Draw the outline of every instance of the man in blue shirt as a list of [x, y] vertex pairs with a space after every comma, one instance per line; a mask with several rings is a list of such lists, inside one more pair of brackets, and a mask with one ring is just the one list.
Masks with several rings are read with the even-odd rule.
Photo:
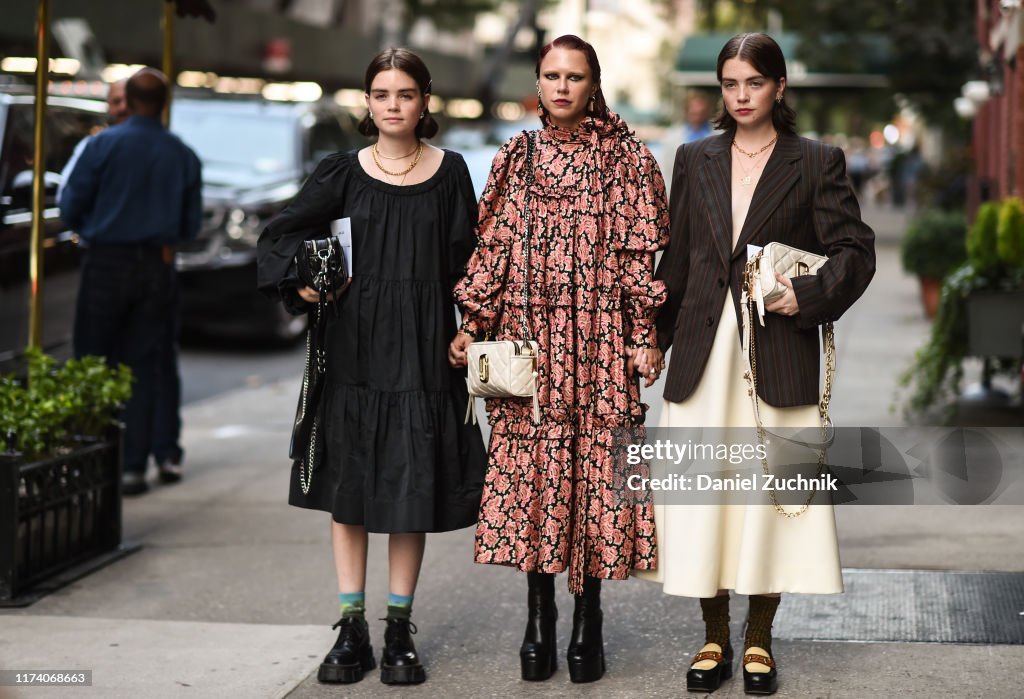
[[683, 129], [683, 143], [688, 143], [706, 138], [714, 134], [713, 128], [709, 121], [710, 113], [710, 104], [708, 99], [703, 93], [693, 92], [687, 102], [687, 108], [686, 123]]
[[75, 355], [104, 355], [111, 364], [126, 363], [136, 379], [125, 413], [124, 494], [139, 494], [146, 491], [145, 471], [153, 439], [153, 426], [160, 357], [169, 338], [166, 318], [175, 312], [173, 292], [174, 248], [179, 241], [196, 237], [201, 221], [201, 175], [199, 159], [185, 144], [165, 129], [159, 119], [168, 95], [168, 82], [161, 72], [146, 67], [130, 77], [125, 88], [131, 118], [90, 138], [65, 185], [59, 201], [63, 220], [80, 235], [86, 246], [76, 311], [74, 339]]

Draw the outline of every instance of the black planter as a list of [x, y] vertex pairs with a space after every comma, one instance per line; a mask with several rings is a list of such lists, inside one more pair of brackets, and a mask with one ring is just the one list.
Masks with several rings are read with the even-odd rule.
[[126, 553], [121, 547], [122, 515], [120, 486], [122, 445], [121, 430], [109, 431], [107, 438], [96, 441], [81, 440], [66, 453], [27, 463], [17, 455], [0, 455], [0, 605], [7, 606], [29, 604], [48, 592]]

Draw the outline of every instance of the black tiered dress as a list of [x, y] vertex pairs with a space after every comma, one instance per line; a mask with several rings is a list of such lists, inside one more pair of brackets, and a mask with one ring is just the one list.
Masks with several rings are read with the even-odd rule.
[[330, 318], [327, 333], [328, 370], [322, 417], [327, 452], [306, 496], [299, 487], [297, 467], [293, 467], [289, 500], [292, 505], [331, 512], [338, 523], [363, 525], [371, 532], [442, 532], [475, 524], [487, 457], [478, 426], [462, 424], [468, 398], [464, 371], [450, 368], [446, 350], [457, 329], [451, 287], [462, 275], [475, 244], [476, 202], [467, 167], [459, 154], [446, 150], [437, 173], [423, 183], [399, 187], [374, 179], [363, 170], [356, 151], [326, 156], [289, 206], [270, 223], [259, 238], [259, 288], [299, 311], [304, 305], [295, 292], [294, 255], [303, 240], [328, 235], [330, 220], [351, 218], [354, 264], [351, 287], [339, 299], [337, 317]]

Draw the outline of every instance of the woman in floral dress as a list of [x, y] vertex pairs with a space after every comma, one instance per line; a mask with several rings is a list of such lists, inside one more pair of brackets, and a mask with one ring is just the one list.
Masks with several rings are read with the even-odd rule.
[[[624, 579], [632, 569], [650, 569], [657, 563], [652, 505], [623, 497], [622, 487], [615, 488], [611, 448], [614, 429], [642, 424], [646, 407], [640, 401], [638, 368], [651, 385], [664, 364], [657, 346], [654, 316], [666, 297], [663, 284], [652, 279], [654, 252], [667, 243], [668, 218], [663, 178], [650, 152], [606, 106], [600, 87], [600, 67], [592, 46], [575, 36], [563, 36], [542, 48], [537, 68], [539, 107], [544, 128], [512, 137], [496, 155], [480, 205], [477, 248], [454, 295], [464, 314], [461, 330], [452, 343], [449, 356], [454, 366], [466, 366], [466, 349], [474, 338], [535, 339], [539, 343], [538, 382], [541, 421], [534, 425], [531, 399], [488, 399], [491, 430], [489, 461], [476, 537], [476, 562], [509, 565], [528, 573], [528, 626], [520, 653], [523, 680], [546, 680], [556, 668], [554, 573], [569, 571], [569, 588], [575, 595], [573, 631], [566, 659], [573, 682], [597, 681], [604, 673], [600, 601], [600, 579]], [[526, 205], [530, 211], [529, 255], [524, 255]], [[528, 139], [533, 139], [532, 185], [528, 186]]]

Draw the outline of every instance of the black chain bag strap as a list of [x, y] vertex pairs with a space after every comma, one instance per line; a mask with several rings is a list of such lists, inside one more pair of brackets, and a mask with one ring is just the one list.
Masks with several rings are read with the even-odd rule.
[[323, 452], [320, 442], [320, 408], [326, 376], [326, 345], [327, 305], [333, 304], [337, 314], [337, 302], [329, 297], [331, 293], [341, 288], [348, 279], [347, 265], [339, 240], [333, 236], [322, 239], [304, 241], [295, 258], [296, 269], [300, 280], [304, 285], [317, 291], [320, 299], [310, 311], [306, 342], [306, 356], [302, 384], [290, 444], [289, 455], [299, 467], [299, 481], [303, 494], [309, 494], [313, 473]]

